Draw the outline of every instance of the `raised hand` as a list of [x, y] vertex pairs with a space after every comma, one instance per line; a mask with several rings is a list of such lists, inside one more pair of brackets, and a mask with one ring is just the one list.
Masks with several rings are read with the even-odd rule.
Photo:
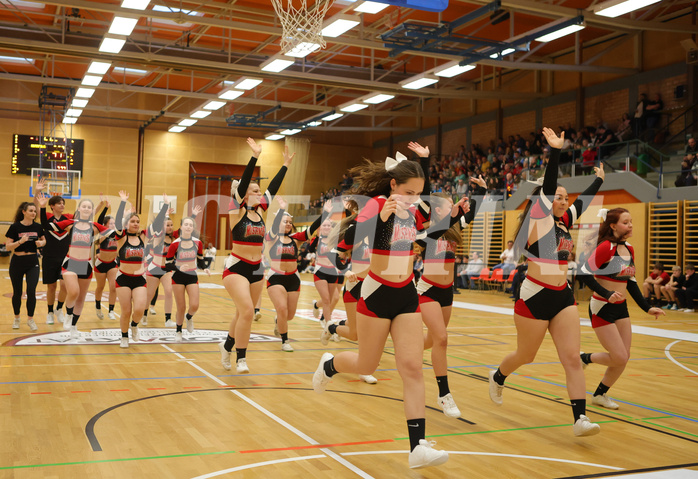
[[41, 192], [45, 190], [46, 188], [45, 179], [42, 178], [42, 179], [38, 181], [36, 186], [35, 189], [37, 192]]
[[203, 211], [203, 208], [201, 206], [197, 205], [192, 208], [192, 216], [194, 217], [196, 216]]
[[125, 202], [128, 200], [129, 196], [129, 195], [126, 191], [122, 190], [119, 191], [119, 196], [121, 200], [121, 201]]
[[332, 199], [328, 199], [323, 206], [323, 210], [328, 213], [332, 213], [333, 209], [333, 204]]
[[108, 209], [111, 205], [107, 198], [106, 200], [102, 193], [100, 193], [100, 204], [107, 208]]
[[296, 154], [296, 152], [292, 153], [294, 154], [289, 154], [289, 150], [288, 146], [285, 146], [283, 156], [284, 160], [284, 164], [282, 164], [288, 168], [291, 164]]
[[380, 213], [380, 217], [383, 222], [387, 221], [389, 217], [397, 212], [398, 208], [398, 201], [397, 199], [399, 195], [391, 195], [385, 203]]
[[470, 209], [470, 204], [467, 197], [463, 197], [455, 204], [453, 206], [451, 213], [451, 217], [455, 217], [459, 214], [459, 210], [462, 210], [463, 214], [468, 213]]
[[168, 216], [172, 216], [175, 212], [174, 208], [169, 208], [167, 214]]
[[560, 150], [562, 149], [562, 146], [565, 142], [565, 132], [560, 133], [560, 136], [557, 136], [553, 130], [549, 128], [543, 128], [543, 136], [545, 136], [545, 141], [547, 141], [551, 148], [556, 148]]
[[408, 145], [408, 149], [416, 153], [419, 157], [424, 158], [428, 158], [430, 155], [430, 151], [428, 147], [424, 147], [419, 144], [420, 143], [414, 142], [410, 142]]
[[602, 179], [603, 181], [605, 178], [605, 173], [604, 169], [603, 164], [604, 163], [600, 162], [599, 167], [594, 167], [594, 171], [597, 177]]
[[289, 203], [280, 196], [278, 195], [277, 194], [276, 199], [280, 205], [280, 209], [282, 209], [287, 210], [288, 204]]
[[486, 181], [482, 178], [482, 174], [477, 177], [474, 176], [469, 178], [469, 181], [483, 188], [487, 187]]
[[252, 149], [253, 155], [255, 158], [259, 158], [261, 154], [262, 150], [262, 146], [257, 144], [254, 139], [248, 137], [246, 141], [250, 148]]
[[41, 192], [34, 196], [38, 203], [40, 208], [46, 208], [46, 206], [48, 202], [48, 196]]
[[162, 196], [163, 198], [163, 204], [169, 205], [170, 204], [170, 200], [168, 196], [164, 192]]

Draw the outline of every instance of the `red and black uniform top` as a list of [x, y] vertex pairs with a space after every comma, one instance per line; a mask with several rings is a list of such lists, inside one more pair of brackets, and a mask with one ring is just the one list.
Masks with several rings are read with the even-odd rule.
[[55, 224], [68, 219], [73, 219], [73, 215], [67, 214], [57, 217], [50, 213], [47, 214], [45, 208], [40, 208], [40, 221], [46, 233], [45, 238], [47, 243], [43, 248], [43, 255], [48, 258], [54, 257], [63, 259], [67, 254], [69, 247], [69, 239], [67, 231], [59, 231], [54, 229], [49, 225]]
[[[73, 218], [53, 223], [46, 225], [54, 231], [60, 233], [68, 233], [69, 241], [69, 251], [75, 249], [85, 249], [89, 251], [88, 256], [88, 260], [91, 255], [91, 250], [95, 237], [99, 236], [109, 231], [108, 228], [99, 223], [88, 220], [77, 219]], [[90, 225], [86, 228], [80, 228], [81, 223], [83, 225]], [[69, 232], [67, 228], [72, 226]], [[46, 211], [43, 207], [41, 211]]]
[[[606, 240], [597, 245], [597, 246], [581, 269], [580, 280], [589, 286], [595, 294], [607, 300], [611, 297], [613, 291], [607, 290], [595, 281], [590, 281], [591, 278], [598, 278], [618, 283], [625, 283], [628, 291], [638, 305], [646, 312], [650, 309], [650, 305], [646, 300], [640, 290], [635, 277], [634, 248], [626, 242], [613, 242]], [[619, 246], [625, 246], [630, 258], [624, 258], [619, 250]]]
[[[531, 261], [543, 263], [567, 264], [568, 259], [574, 248], [574, 243], [569, 230], [589, 206], [592, 198], [597, 193], [603, 182], [598, 176], [589, 187], [583, 192], [577, 198], [561, 217], [554, 217], [554, 228], [543, 235], [533, 243], [526, 243], [525, 254]], [[551, 148], [551, 156], [545, 172], [543, 185], [538, 196], [532, 199], [532, 204], [529, 215], [521, 229], [524, 233], [528, 231], [528, 220], [540, 220], [551, 215], [553, 202], [557, 187], [558, 168], [560, 153], [560, 149]]]
[[145, 256], [145, 246], [140, 233], [127, 233], [123, 231], [115, 235], [117, 240], [125, 237], [136, 237], [138, 240], [138, 244], [136, 245], [130, 243], [128, 238], [126, 240], [118, 251], [118, 255], [119, 265], [129, 264], [136, 265], [140, 265], [143, 263]]
[[[205, 269], [205, 264], [203, 254], [203, 243], [197, 238], [193, 238], [185, 239], [181, 237], [172, 242], [168, 250], [166, 261], [166, 267], [167, 271], [173, 271], [188, 274], [196, 274], [196, 268]], [[186, 246], [184, 246], [185, 243], [190, 243]]]
[[238, 185], [229, 204], [229, 211], [236, 211], [241, 209], [252, 210], [259, 214], [260, 218], [258, 221], [254, 221], [249, 218], [246, 210], [243, 216], [231, 230], [233, 244], [254, 245], [263, 245], [265, 234], [265, 224], [258, 210], [266, 211], [280, 187], [287, 170], [286, 166], [282, 166], [278, 173], [271, 181], [261, 200], [260, 204], [255, 207], [249, 208], [244, 199], [244, 197], [251, 182], [257, 158], [252, 157], [245, 169]]
[[[281, 232], [281, 222], [286, 211], [282, 208], [277, 211], [271, 228], [266, 234], [265, 240], [271, 244], [269, 247], [269, 256], [271, 260], [276, 262], [297, 264], [298, 250], [297, 241], [302, 242], [307, 241], [310, 235], [318, 228], [321, 223], [320, 218], [316, 219], [314, 223], [305, 231], [288, 234]], [[288, 242], [284, 241], [287, 238], [291, 240]]]

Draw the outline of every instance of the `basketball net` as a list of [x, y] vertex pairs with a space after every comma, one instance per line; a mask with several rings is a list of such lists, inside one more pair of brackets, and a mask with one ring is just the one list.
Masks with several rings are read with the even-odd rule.
[[281, 49], [284, 54], [291, 52], [293, 56], [304, 56], [308, 53], [325, 47], [326, 43], [322, 36], [322, 26], [325, 15], [335, 0], [317, 0], [313, 5], [313, 0], [271, 0], [274, 8], [281, 22], [282, 28]]

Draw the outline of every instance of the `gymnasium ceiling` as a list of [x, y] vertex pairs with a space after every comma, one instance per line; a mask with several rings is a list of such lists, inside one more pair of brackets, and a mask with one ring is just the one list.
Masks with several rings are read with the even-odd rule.
[[[180, 121], [211, 100], [217, 100], [223, 88], [244, 76], [258, 78], [264, 81], [190, 128], [196, 129], [226, 129], [226, 119], [233, 114], [253, 115], [268, 110], [265, 121], [298, 122], [336, 110], [338, 106], [377, 91], [395, 96], [390, 100], [317, 127], [326, 131], [403, 131], [389, 122], [396, 117], [421, 118], [450, 115], [424, 108], [423, 99], [461, 100], [478, 99], [524, 100], [546, 93], [514, 93], [500, 87], [480, 88], [497, 66], [500, 74], [512, 71], [557, 70], [628, 75], [638, 70], [604, 65], [603, 53], [566, 65], [555, 63], [555, 58], [575, 51], [575, 38], [585, 45], [606, 41], [609, 50], [645, 31], [698, 34], [690, 19], [695, 1], [667, 0], [617, 18], [608, 18], [592, 13], [597, 0], [502, 0], [500, 10], [462, 22], [450, 31], [449, 39], [427, 52], [408, 48], [396, 51], [379, 37], [406, 22], [429, 28], [458, 20], [489, 3], [485, 0], [451, 0], [448, 8], [440, 13], [390, 6], [378, 14], [357, 14], [353, 10], [360, 1], [336, 0], [325, 18], [343, 14], [358, 16], [361, 24], [336, 38], [326, 38], [326, 48], [296, 60], [292, 66], [278, 73], [260, 71], [261, 64], [280, 52], [281, 26], [270, 0], [210, 0], [194, 1], [152, 0], [145, 11], [122, 8], [120, 0], [0, 0], [0, 86], [0, 115], [6, 116], [13, 111], [39, 114], [37, 102], [42, 85], [79, 88], [92, 59], [112, 63], [78, 122], [164, 129]], [[481, 54], [487, 42], [505, 42], [557, 20], [571, 19], [583, 14], [586, 28], [579, 32], [547, 43], [533, 41], [520, 51], [493, 59]], [[441, 78], [437, 85], [412, 91], [400, 87], [400, 81], [450, 62], [463, 60], [467, 49], [481, 52], [473, 62], [475, 69], [451, 78]], [[137, 25], [118, 54], [101, 53], [98, 49], [115, 15], [137, 15]], [[28, 61], [3, 61], [2, 57], [20, 57]], [[258, 128], [254, 130], [267, 133], [276, 128]]]

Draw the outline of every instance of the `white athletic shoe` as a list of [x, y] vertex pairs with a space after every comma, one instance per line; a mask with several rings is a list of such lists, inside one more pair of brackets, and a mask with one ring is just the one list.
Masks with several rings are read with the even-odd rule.
[[183, 333], [181, 332], [175, 332], [175, 342], [177, 342], [179, 343], [183, 341]]
[[73, 316], [71, 313], [70, 315], [66, 314], [65, 316], [64, 314], [63, 325], [64, 330], [70, 330], [70, 329], [72, 325], [72, 320]]
[[607, 397], [605, 393], [604, 395], [593, 396], [592, 400], [592, 404], [600, 406], [606, 408], [615, 410], [619, 409], [619, 405], [610, 398]]
[[102, 310], [100, 308], [96, 308], [96, 315], [100, 320], [104, 319], [104, 316]]
[[410, 468], [418, 468], [439, 465], [445, 463], [448, 459], [448, 453], [445, 451], [434, 450], [433, 447], [436, 443], [435, 441], [428, 441], [424, 439], [421, 439], [418, 446], [414, 450], [409, 453], [409, 464]]
[[129, 342], [128, 338], [122, 337], [120, 341], [120, 348], [129, 348]]
[[147, 324], [147, 316], [144, 315], [141, 320], [139, 324], [139, 325], [146, 326]]
[[584, 415], [580, 415], [579, 419], [575, 423], [573, 427], [573, 431], [575, 436], [591, 436], [600, 433], [600, 426], [597, 424], [591, 422], [588, 417]]
[[687, 308], [682, 311], [685, 313], [694, 313], [695, 311], [695, 309], [691, 309]]
[[376, 384], [379, 382], [378, 381], [374, 376], [370, 375], [359, 375], [359, 379], [368, 384]]
[[437, 401], [438, 405], [442, 408], [445, 415], [449, 417], [456, 418], [461, 417], [461, 413], [456, 404], [453, 398], [451, 393], [449, 393], [442, 397], [438, 397]]
[[65, 319], [65, 315], [62, 309], [57, 309], [56, 312], [56, 320], [61, 323], [64, 323]]
[[131, 333], [131, 340], [135, 342], [140, 340], [139, 339], [138, 326], [132, 326], [130, 327]]
[[336, 334], [332, 334], [331, 338], [332, 340], [333, 341], [337, 343], [341, 342], [341, 338], [338, 334], [334, 333]]
[[224, 369], [226, 370], [230, 370], [231, 368], [231, 361], [230, 363], [231, 356], [231, 352], [228, 352], [224, 347], [224, 343], [220, 341], [219, 345], [219, 349], [221, 354], [221, 363]]
[[283, 342], [281, 348], [282, 351], [289, 352], [293, 352], [294, 350], [290, 342]]
[[242, 358], [242, 359], [237, 360], [236, 366], [236, 370], [238, 374], [247, 374], [250, 372], [246, 362], [246, 358]]
[[20, 318], [14, 318], [12, 329], [19, 329], [20, 327], [20, 322], [21, 322]]
[[331, 353], [327, 352], [322, 355], [319, 364], [312, 378], [313, 388], [316, 393], [319, 394], [323, 393], [326, 389], [327, 385], [332, 379], [326, 375], [324, 369], [324, 364], [328, 361], [334, 357]]
[[194, 331], [194, 323], [193, 318], [191, 319], [187, 319], [186, 322], [186, 328], [189, 333], [193, 333]]
[[38, 329], [38, 327], [33, 319], [28, 319], [27, 321], [27, 325], [28, 325], [31, 331], [37, 331]]
[[55, 321], [55, 316], [53, 312], [49, 312], [47, 315], [46, 324], [51, 325], [53, 325]]
[[494, 381], [493, 377], [496, 371], [497, 370], [490, 370], [489, 375], [489, 394], [491, 399], [497, 406], [501, 406], [503, 403], [503, 392], [504, 386], [499, 384]]
[[157, 314], [155, 308], [151, 306], [149, 309], [149, 313], [152, 315], [156, 315]]
[[173, 328], [176, 327], [176, 322], [170, 319], [165, 322], [165, 327], [169, 328]]
[[77, 340], [79, 339], [79, 331], [77, 330], [77, 326], [70, 326], [70, 339]]
[[262, 316], [260, 311], [255, 311], [255, 313], [253, 319], [254, 321], [258, 321], [260, 320]]
[[320, 321], [320, 322], [322, 326], [323, 330], [320, 337], [321, 343], [325, 346], [329, 344], [329, 340], [332, 338], [332, 334], [329, 331], [328, 326], [329, 328], [329, 323], [326, 321]]
[[321, 311], [316, 300], [313, 300], [313, 309], [312, 313], [315, 318], [318, 319], [320, 318]]
[[113, 310], [108, 312], [108, 318], [111, 320], [116, 320], [117, 318], [115, 313]]

